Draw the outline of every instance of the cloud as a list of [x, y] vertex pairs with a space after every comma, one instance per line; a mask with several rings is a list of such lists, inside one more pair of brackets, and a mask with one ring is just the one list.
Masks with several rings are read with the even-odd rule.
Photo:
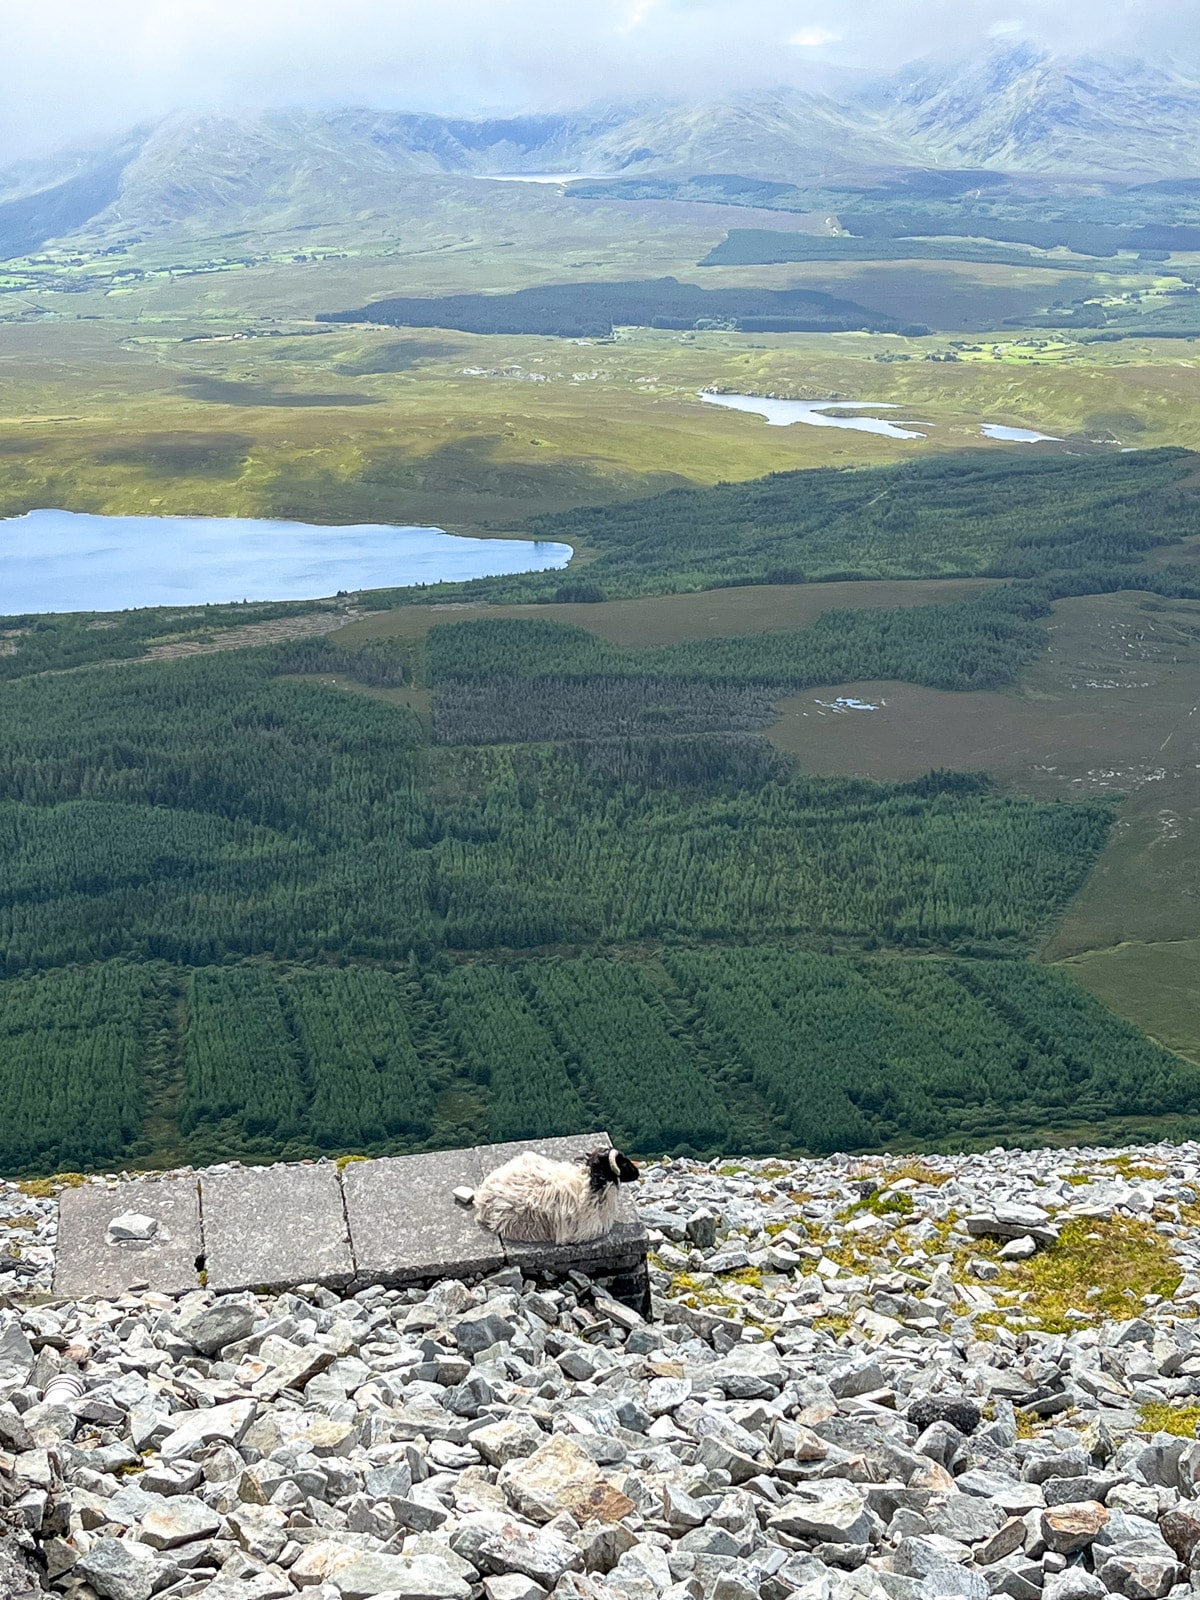
[[635, 0], [625, 21], [619, 27], [620, 32], [630, 32], [637, 28], [644, 22], [656, 3], [656, 0]]
[[805, 49], [814, 49], [838, 42], [842, 39], [843, 34], [818, 25], [813, 25], [801, 29], [788, 40], [789, 45]]
[[923, 54], [969, 52], [1005, 41], [1014, 26], [1038, 45], [1068, 53], [1106, 51], [1194, 56], [1200, 51], [1200, 0], [1037, 0], [1024, 23], [1014, 23], [1011, 0], [826, 0], [825, 15], [813, 18], [813, 0], [798, 13], [797, 0], [436, 0], [121, 0], [55, 0], [53, 30], [37, 5], [5, 7], [4, 90], [0, 97], [0, 155], [47, 149], [102, 129], [120, 129], [179, 107], [352, 104], [461, 113], [561, 107], [624, 96], [721, 94], [790, 81], [803, 84], [820, 62], [887, 70]]

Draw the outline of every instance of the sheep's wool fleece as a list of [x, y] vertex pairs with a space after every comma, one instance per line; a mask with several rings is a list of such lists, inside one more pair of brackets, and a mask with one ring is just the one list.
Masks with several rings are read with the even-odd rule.
[[478, 1221], [485, 1229], [513, 1240], [573, 1243], [595, 1239], [608, 1231], [615, 1223], [620, 1186], [615, 1181], [599, 1191], [592, 1189], [588, 1167], [572, 1163], [553, 1161], [527, 1150], [488, 1174], [475, 1191], [475, 1208]]

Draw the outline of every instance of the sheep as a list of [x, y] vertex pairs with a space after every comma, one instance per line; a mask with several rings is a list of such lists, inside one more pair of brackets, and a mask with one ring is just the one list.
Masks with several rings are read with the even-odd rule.
[[598, 1238], [614, 1226], [621, 1184], [638, 1181], [639, 1167], [612, 1147], [591, 1152], [579, 1163], [550, 1160], [534, 1151], [525, 1151], [486, 1175], [472, 1197], [478, 1222], [486, 1229], [513, 1241], [550, 1241], [561, 1244], [582, 1242]]

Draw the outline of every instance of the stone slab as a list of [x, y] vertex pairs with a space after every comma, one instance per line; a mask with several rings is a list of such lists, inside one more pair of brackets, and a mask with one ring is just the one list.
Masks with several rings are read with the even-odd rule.
[[[219, 1293], [317, 1282], [339, 1288], [351, 1283], [403, 1283], [486, 1273], [514, 1263], [528, 1272], [564, 1273], [574, 1267], [597, 1276], [643, 1268], [648, 1246], [647, 1232], [637, 1218], [633, 1189], [621, 1193], [616, 1227], [598, 1240], [569, 1245], [506, 1242], [480, 1227], [473, 1210], [454, 1201], [455, 1189], [476, 1189], [486, 1173], [530, 1148], [552, 1159], [574, 1161], [610, 1142], [604, 1132], [349, 1163], [340, 1174], [335, 1163], [277, 1165], [269, 1168], [217, 1168], [186, 1178], [128, 1180], [114, 1186], [86, 1185], [61, 1195], [55, 1291], [62, 1296], [116, 1295], [138, 1283], [174, 1295], [198, 1286], [200, 1265], [206, 1269], [208, 1287]], [[159, 1219], [161, 1229], [153, 1241], [111, 1242], [106, 1231], [114, 1218], [134, 1211]]]
[[201, 1203], [208, 1288], [220, 1293], [314, 1282], [337, 1288], [350, 1282], [355, 1272], [337, 1167], [332, 1163], [314, 1165], [294, 1164], [204, 1172], [201, 1176]]
[[444, 1276], [493, 1271], [507, 1264], [504, 1248], [498, 1238], [480, 1227], [471, 1208], [458, 1205], [452, 1194], [456, 1187], [477, 1188], [483, 1174], [479, 1149], [462, 1149], [350, 1163], [343, 1169], [342, 1180], [358, 1275], [362, 1282], [401, 1283]]
[[[152, 1291], [175, 1295], [197, 1287], [200, 1281], [197, 1261], [203, 1251], [198, 1187], [196, 1177], [129, 1180], [112, 1187], [89, 1184], [61, 1192], [59, 1199], [59, 1219], [53, 1291], [66, 1299], [87, 1296], [115, 1297], [136, 1284], [147, 1283]], [[132, 1211], [156, 1218], [159, 1231], [151, 1241], [111, 1242], [106, 1235], [109, 1224], [116, 1218]]]

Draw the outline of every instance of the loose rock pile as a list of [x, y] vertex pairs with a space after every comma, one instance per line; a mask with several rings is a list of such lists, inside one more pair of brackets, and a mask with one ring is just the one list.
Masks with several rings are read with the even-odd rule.
[[[940, 1600], [1184, 1597], [1200, 1587], [1200, 1451], [1188, 1406], [1200, 1399], [1200, 1145], [1123, 1152], [1071, 1151], [898, 1161], [666, 1163], [647, 1172], [639, 1203], [657, 1238], [652, 1322], [578, 1279], [535, 1285], [511, 1267], [475, 1285], [447, 1279], [427, 1290], [372, 1287], [346, 1298], [313, 1286], [271, 1296], [132, 1293], [112, 1302], [52, 1303], [31, 1293], [46, 1264], [18, 1279], [25, 1297], [0, 1313], [0, 1509], [0, 1515], [38, 1556], [47, 1587], [80, 1600], [211, 1599], [444, 1600]], [[1070, 1278], [1072, 1255], [1113, 1248], [1103, 1283]], [[1169, 1283], [1138, 1292], [1144, 1263], [1169, 1265]], [[41, 1221], [30, 1249], [46, 1249]]]

